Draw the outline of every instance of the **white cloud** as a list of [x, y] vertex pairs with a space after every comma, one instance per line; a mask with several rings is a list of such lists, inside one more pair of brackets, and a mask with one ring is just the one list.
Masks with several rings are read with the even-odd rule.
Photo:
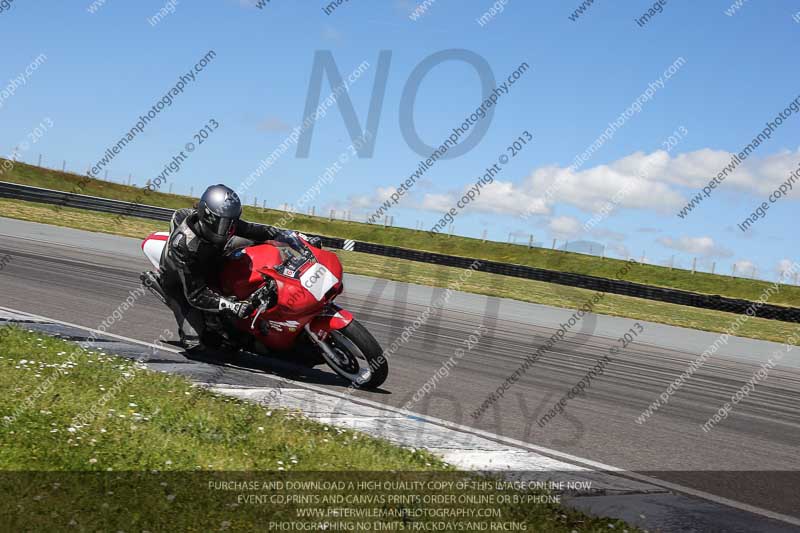
[[747, 260], [739, 260], [734, 263], [736, 276], [741, 277], [751, 276], [756, 268], [755, 264], [751, 261]]
[[375, 200], [368, 195], [353, 195], [348, 198], [348, 204], [354, 208], [359, 209], [364, 209], [371, 208], [375, 206]]
[[[798, 265], [793, 261], [789, 259], [783, 259], [777, 263], [776, 272], [778, 273], [779, 277], [785, 273], [790, 271], [796, 273], [800, 270], [800, 265]], [[794, 274], [789, 275], [789, 279], [793, 279]]]
[[532, 191], [522, 190], [513, 183], [494, 180], [491, 184], [484, 186], [480, 196], [474, 204], [474, 209], [502, 214], [521, 215], [532, 215], [549, 214], [550, 210], [544, 198], [538, 196]]
[[[480, 193], [473, 201], [466, 205], [465, 210], [522, 216], [529, 214], [546, 214], [550, 212], [543, 199], [525, 193], [519, 190], [511, 182], [500, 182], [496, 180], [494, 182], [481, 188]], [[419, 208], [437, 211], [446, 211], [453, 207], [466, 191], [473, 187], [472, 183], [459, 193], [449, 193], [445, 194], [429, 193], [425, 194]]]
[[550, 220], [548, 227], [555, 236], [562, 238], [572, 237], [578, 235], [582, 229], [581, 223], [575, 218], [567, 216], [559, 216]]
[[658, 239], [659, 243], [669, 248], [695, 255], [710, 257], [728, 257], [732, 255], [731, 251], [721, 246], [717, 246], [712, 238], [707, 236], [699, 237], [693, 237], [683, 236], [677, 239], [669, 237], [663, 237]]
[[[551, 215], [555, 204], [567, 204], [588, 212], [599, 212], [610, 203], [618, 209], [641, 209], [666, 214], [673, 214], [687, 202], [689, 196], [704, 186], [730, 163], [732, 154], [726, 151], [706, 148], [673, 156], [662, 150], [650, 153], [636, 152], [605, 165], [599, 165], [574, 172], [571, 168], [551, 165], [536, 168], [529, 175], [518, 181], [496, 181], [481, 188], [481, 195], [468, 206], [469, 211], [520, 216], [526, 218], [532, 215]], [[752, 157], [744, 162], [715, 190], [755, 195], [755, 199], [763, 198], [788, 178], [790, 172], [798, 167], [800, 148], [794, 151], [787, 150], [760, 158]], [[458, 192], [434, 193], [430, 191], [420, 204], [407, 206], [441, 211], [445, 204], [444, 197], [449, 197], [449, 209], [472, 184], [471, 183]], [[800, 193], [786, 198], [800, 199]]]
[[392, 193], [396, 193], [396, 188], [390, 187], [378, 187], [376, 190], [376, 201], [381, 202], [387, 200], [391, 197]]
[[670, 188], [668, 184], [650, 180], [638, 178], [638, 170], [634, 170], [633, 155], [612, 165], [601, 165], [577, 172], [554, 166], [539, 168], [524, 180], [520, 193], [526, 190], [535, 191], [544, 191], [550, 189], [555, 191], [547, 203], [551, 205], [555, 203], [568, 203], [589, 212], [598, 212], [622, 190], [628, 191], [618, 198], [618, 207], [653, 209], [663, 212], [671, 211], [684, 203], [682, 195]]
[[437, 212], [445, 212], [455, 206], [456, 199], [453, 195], [445, 194], [425, 194], [421, 203], [420, 208]]

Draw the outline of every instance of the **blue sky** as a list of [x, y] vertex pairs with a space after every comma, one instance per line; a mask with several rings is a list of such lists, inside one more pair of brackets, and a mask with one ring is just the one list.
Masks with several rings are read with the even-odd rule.
[[[448, 49], [467, 49], [484, 58], [499, 82], [525, 61], [531, 67], [497, 105], [486, 134], [474, 149], [458, 158], [439, 161], [391, 212], [397, 225], [429, 228], [525, 130], [535, 137], [455, 219], [455, 233], [506, 241], [511, 233], [519, 242], [585, 239], [608, 244], [608, 256], [643, 256], [650, 262], [690, 267], [695, 256], [700, 269], [729, 273], [736, 262], [740, 272], [774, 280], [781, 261], [800, 261], [797, 215], [800, 182], [745, 234], [735, 227], [800, 164], [800, 114], [790, 116], [734, 173], [683, 220], [675, 213], [800, 92], [800, 79], [793, 56], [800, 41], [800, 26], [791, 16], [800, 10], [798, 1], [746, 2], [732, 17], [725, 14], [733, 0], [688, 3], [672, 0], [642, 28], [635, 22], [653, 3], [597, 1], [573, 22], [569, 17], [580, 2], [510, 0], [484, 27], [475, 21], [496, 2], [435, 0], [416, 21], [408, 17], [417, 1], [345, 2], [327, 16], [322, 9], [326, 2], [273, 0], [262, 10], [249, 1], [177, 2], [174, 11], [153, 26], [147, 22], [168, 2], [107, 0], [90, 14], [90, 2], [13, 1], [0, 15], [6, 49], [0, 58], [0, 92], [42, 53], [47, 57], [14, 93], [0, 93], [0, 150], [7, 155], [46, 117], [54, 124], [20, 158], [34, 163], [42, 152], [46, 165], [84, 172], [211, 49], [217, 56], [155, 120], [109, 164], [109, 175], [118, 181], [132, 174], [137, 184], [154, 177], [212, 118], [221, 124], [167, 182], [177, 192], [199, 191], [211, 183], [239, 184], [302, 122], [316, 50], [330, 50], [343, 77], [365, 61], [370, 65], [347, 92], [362, 128], [366, 124], [381, 49], [392, 53], [372, 158], [350, 158], [314, 201], [318, 212], [351, 210], [354, 219], [362, 219], [417, 168], [420, 156], [405, 143], [400, 127], [401, 96], [411, 71], [429, 55]], [[336, 104], [314, 126], [309, 158], [297, 158], [294, 145], [268, 168], [245, 193], [273, 207], [298, 200], [352, 142]], [[419, 86], [413, 116], [420, 138], [436, 146], [481, 103], [481, 87], [474, 67], [450, 60], [432, 69]], [[576, 172], [567, 167], [679, 57], [685, 62]], [[582, 226], [647, 164], [650, 171], [591, 232]], [[660, 152], [667, 137], [677, 130], [687, 131], [670, 153]], [[556, 179], [559, 184], [548, 202], [541, 197]], [[322, 98], [332, 90], [325, 77]], [[535, 205], [532, 216], [520, 216]]]

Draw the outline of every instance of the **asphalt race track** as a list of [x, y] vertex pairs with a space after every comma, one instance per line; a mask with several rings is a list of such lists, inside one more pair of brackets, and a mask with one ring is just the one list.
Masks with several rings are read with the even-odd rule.
[[[700, 426], [778, 350], [786, 351], [784, 345], [733, 338], [643, 426], [634, 422], [639, 415], [718, 335], [638, 321], [642, 331], [634, 343], [614, 357], [583, 395], [570, 401], [564, 413], [542, 428], [535, 422], [594, 366], [637, 321], [601, 316], [584, 320], [582, 333], [571, 333], [531, 367], [504, 397], [474, 421], [471, 414], [558, 326], [572, 315], [572, 311], [460, 293], [450, 298], [439, 319], [426, 322], [390, 360], [390, 376], [382, 390], [355, 394], [401, 408], [482, 323], [486, 328], [479, 341], [433, 389], [408, 409], [631, 471], [637, 472], [800, 519], [800, 458], [800, 352], [790, 351], [733, 413], [708, 434]], [[0, 256], [12, 256], [0, 273], [0, 305], [95, 329], [139, 285], [138, 274], [149, 267], [136, 239], [94, 234], [0, 218]], [[339, 303], [355, 313], [385, 348], [403, 332], [441, 290], [350, 275]], [[109, 332], [148, 342], [175, 328], [171, 313], [149, 294], [141, 298]], [[303, 380], [341, 391], [348, 386], [323, 366], [304, 374]], [[256, 386], [270, 386], [270, 378], [260, 372], [240, 378]]]

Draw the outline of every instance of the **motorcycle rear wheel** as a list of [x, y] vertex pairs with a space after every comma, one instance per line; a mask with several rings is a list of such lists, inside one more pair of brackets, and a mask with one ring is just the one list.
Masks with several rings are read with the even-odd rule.
[[377, 388], [388, 378], [388, 363], [379, 344], [368, 330], [354, 319], [350, 324], [340, 330], [332, 330], [325, 341], [329, 348], [335, 353], [336, 357], [332, 358], [326, 351], [322, 349], [322, 355], [329, 366], [339, 375], [348, 380], [357, 388]]

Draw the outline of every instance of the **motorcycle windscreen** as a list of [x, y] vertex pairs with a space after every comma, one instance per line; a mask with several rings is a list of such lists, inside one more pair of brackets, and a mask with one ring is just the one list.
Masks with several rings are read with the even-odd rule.
[[312, 294], [318, 302], [322, 299], [327, 291], [338, 283], [339, 279], [324, 266], [318, 263], [315, 263], [303, 273], [300, 279], [302, 286]]

